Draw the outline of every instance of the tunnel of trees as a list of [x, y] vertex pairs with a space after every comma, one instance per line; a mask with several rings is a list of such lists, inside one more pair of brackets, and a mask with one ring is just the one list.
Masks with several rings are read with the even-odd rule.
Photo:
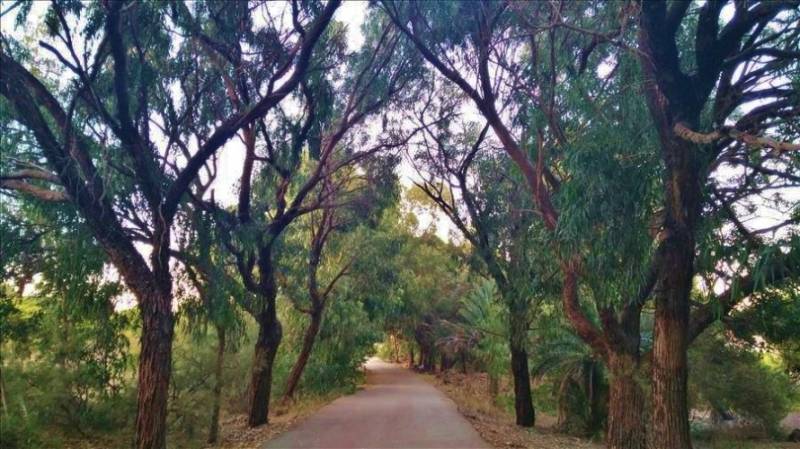
[[0, 40], [0, 263], [0, 446], [12, 448], [67, 447], [199, 447], [220, 442], [224, 425], [261, 428], [293, 406], [354, 391], [363, 379], [362, 362], [374, 354], [424, 372], [482, 376], [491, 402], [522, 427], [540, 426], [540, 415], [556, 417], [555, 431], [594, 440], [613, 449], [692, 449], [721, 421], [740, 420], [762, 438], [787, 438], [779, 422], [800, 403], [800, 1], [422, 1], [260, 0], [35, 2], [3, 1]]

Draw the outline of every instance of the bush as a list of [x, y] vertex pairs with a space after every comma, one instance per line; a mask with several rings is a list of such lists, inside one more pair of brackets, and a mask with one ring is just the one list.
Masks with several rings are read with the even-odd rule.
[[711, 410], [713, 412], [731, 412], [767, 434], [777, 436], [779, 432], [779, 424], [789, 411], [797, 395], [797, 389], [783, 370], [764, 364], [763, 355], [749, 346], [726, 340], [719, 332], [710, 332], [701, 336], [690, 349], [690, 404], [694, 408]]

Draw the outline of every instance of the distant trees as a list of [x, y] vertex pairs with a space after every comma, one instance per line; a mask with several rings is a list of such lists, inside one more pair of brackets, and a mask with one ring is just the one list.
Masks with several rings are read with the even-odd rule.
[[535, 411], [532, 402], [528, 347], [528, 333], [537, 298], [541, 299], [545, 294], [541, 280], [548, 265], [535, 244], [536, 231], [532, 214], [525, 212], [531, 208], [529, 197], [519, 190], [515, 173], [511, 172], [504, 154], [498, 154], [487, 142], [488, 125], [481, 127], [474, 123], [454, 124], [461, 119], [454, 113], [461, 98], [448, 89], [443, 89], [441, 95], [432, 95], [419, 114], [418, 120], [424, 122], [429, 109], [446, 114], [447, 119], [440, 122], [445, 126], [427, 126], [419, 141], [414, 143], [409, 155], [420, 179], [416, 185], [453, 224], [470, 245], [485, 275], [493, 280], [508, 310], [507, 334], [515, 389], [515, 412], [518, 425], [531, 426], [535, 423]]

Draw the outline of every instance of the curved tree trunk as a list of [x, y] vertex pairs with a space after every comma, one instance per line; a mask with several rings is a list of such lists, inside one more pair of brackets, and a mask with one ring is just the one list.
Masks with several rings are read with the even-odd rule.
[[171, 297], [169, 284], [160, 291], [153, 291], [140, 298], [140, 309], [142, 316], [141, 352], [139, 359], [136, 428], [136, 449], [162, 449], [166, 447], [166, 425], [167, 405], [171, 365], [172, 338], [174, 331], [174, 322], [171, 307]]
[[320, 308], [313, 311], [310, 315], [310, 323], [305, 333], [302, 348], [288, 378], [283, 397], [284, 402], [292, 398], [304, 370], [312, 352], [315, 341], [321, 327], [322, 317], [324, 309]]
[[645, 410], [645, 394], [639, 382], [638, 376], [639, 372], [638, 364], [631, 356], [615, 354], [610, 354], [610, 359], [608, 364], [610, 373], [610, 384], [606, 444], [609, 449], [646, 449], [647, 445]]
[[254, 427], [268, 423], [269, 404], [271, 392], [273, 367], [274, 361], [282, 336], [282, 331], [280, 323], [277, 318], [273, 304], [269, 309], [258, 316], [259, 333], [256, 343], [251, 375], [251, 382], [249, 390], [249, 399], [248, 426]]
[[209, 444], [216, 444], [218, 440], [219, 430], [219, 420], [221, 404], [222, 381], [226, 338], [225, 329], [218, 325], [216, 329], [218, 340], [217, 357], [215, 367], [215, 384], [213, 389], [212, 410], [208, 438], [207, 440]]

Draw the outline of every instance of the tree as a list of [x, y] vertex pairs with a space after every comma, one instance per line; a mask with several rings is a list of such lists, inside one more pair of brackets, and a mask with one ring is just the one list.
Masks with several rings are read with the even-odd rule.
[[[426, 127], [418, 149], [411, 154], [421, 180], [416, 184], [451, 221], [470, 245], [482, 264], [482, 271], [494, 281], [508, 310], [508, 344], [511, 355], [511, 369], [513, 378], [516, 422], [522, 426], [532, 426], [536, 419], [531, 394], [528, 361], [528, 335], [535, 297], [543, 297], [543, 291], [537, 281], [547, 265], [536, 257], [535, 231], [528, 197], [516, 189], [515, 174], [508, 170], [509, 162], [502, 154], [492, 153], [492, 148], [485, 143], [489, 126], [478, 127], [463, 123], [460, 130], [447, 129], [450, 120], [440, 122], [445, 126]], [[452, 112], [460, 98], [445, 89], [443, 96], [452, 100], [440, 100], [441, 104], [435, 104], [432, 97], [423, 108]], [[424, 124], [424, 110], [418, 119]]]
[[206, 334], [209, 323], [213, 327], [217, 338], [216, 360], [214, 366], [214, 381], [209, 428], [207, 440], [208, 444], [217, 444], [219, 435], [219, 423], [223, 385], [223, 373], [226, 351], [238, 346], [244, 334], [244, 323], [238, 305], [248, 293], [244, 289], [231, 269], [231, 263], [224, 260], [228, 255], [215, 238], [212, 219], [200, 210], [188, 210], [187, 219], [193, 222], [183, 228], [191, 231], [189, 235], [181, 235], [181, 249], [175, 251], [175, 257], [182, 262], [185, 273], [195, 290], [194, 295], [181, 299], [181, 309], [188, 317], [188, 331], [195, 335]]
[[[332, 298], [337, 283], [348, 274], [356, 256], [346, 255], [360, 252], [354, 241], [349, 246], [339, 242], [336, 256], [324, 258], [325, 249], [336, 234], [350, 234], [358, 232], [360, 225], [377, 224], [385, 207], [395, 195], [396, 178], [392, 172], [395, 166], [394, 157], [383, 158], [378, 156], [364, 160], [359, 168], [351, 167], [335, 179], [329, 178], [323, 181], [323, 189], [333, 205], [306, 215], [310, 237], [306, 270], [306, 293], [308, 297], [308, 306], [297, 300], [293, 301], [294, 308], [309, 316], [309, 323], [304, 335], [301, 349], [287, 379], [283, 394], [284, 403], [292, 398], [309, 359], [320, 329], [327, 304]], [[320, 267], [325, 261], [329, 272], [328, 280], [320, 285]], [[364, 175], [358, 175], [356, 171], [364, 171]]]
[[[137, 448], [165, 448], [167, 391], [169, 383], [171, 343], [174, 331], [169, 247], [174, 219], [185, 194], [203, 166], [237, 131], [257, 120], [295, 89], [305, 74], [315, 45], [339, 3], [333, 0], [316, 16], [307, 29], [291, 30], [298, 37], [284, 65], [271, 64], [269, 52], [256, 56], [267, 60], [274, 69], [268, 91], [247, 110], [228, 114], [193, 152], [183, 140], [197, 103], [203, 100], [203, 84], [180, 83], [196, 67], [154, 66], [149, 60], [168, 60], [171, 40], [169, 24], [159, 19], [170, 8], [168, 3], [147, 4], [112, 2], [84, 7], [81, 3], [53, 2], [44, 18], [51, 36], [40, 46], [56, 60], [57, 76], [68, 78], [67, 87], [59, 90], [57, 79], [45, 79], [23, 64], [31, 58], [25, 45], [4, 35], [0, 63], [4, 66], [0, 92], [13, 111], [3, 119], [15, 122], [33, 136], [31, 142], [38, 157], [46, 160], [47, 167], [38, 166], [39, 158], [19, 161], [20, 170], [8, 176], [2, 187], [24, 191], [43, 200], [70, 200], [136, 297], [142, 316], [136, 443]], [[144, 237], [150, 249], [149, 265], [134, 244], [136, 235]], [[57, 199], [36, 186], [41, 182], [64, 189]], [[175, 108], [170, 88], [179, 82], [181, 108]], [[151, 121], [159, 119], [166, 139], [159, 139], [151, 129]], [[179, 160], [187, 161], [179, 168]]]
[[[336, 208], [334, 189], [321, 188], [337, 173], [376, 153], [401, 145], [410, 137], [391, 132], [377, 138], [362, 130], [359, 137], [365, 140], [355, 141], [355, 131], [367, 119], [394, 104], [406, 101], [414, 92], [410, 85], [416, 74], [414, 61], [399, 43], [398, 36], [384, 23], [378, 21], [368, 30], [365, 45], [355, 53], [347, 54], [343, 42], [343, 26], [331, 26], [325, 36], [326, 51], [312, 60], [309, 79], [301, 83], [300, 94], [294, 98], [303, 106], [299, 114], [280, 108], [265, 121], [242, 132], [246, 153], [239, 184], [239, 196], [234, 212], [215, 203], [214, 199], [198, 201], [198, 205], [215, 217], [222, 232], [226, 248], [235, 256], [237, 269], [244, 285], [255, 297], [243, 307], [258, 322], [259, 334], [256, 342], [249, 397], [249, 426], [267, 424], [272, 382], [272, 368], [281, 339], [281, 327], [277, 314], [276, 301], [280, 286], [276, 278], [276, 258], [280, 257], [284, 232], [298, 218], [319, 209]], [[241, 107], [245, 92], [255, 86], [243, 86], [244, 92], [237, 93], [235, 84], [228, 89], [230, 101], [235, 108]], [[260, 142], [265, 155], [256, 153]], [[235, 66], [223, 68], [236, 73]], [[331, 183], [348, 183], [340, 179]]]
[[[636, 48], [628, 30], [635, 10], [628, 7], [557, 3], [547, 5], [516, 4], [512, 21], [509, 5], [485, 2], [468, 11], [451, 4], [428, 5], [383, 3], [383, 8], [430, 64], [463, 92], [482, 115], [522, 174], [546, 229], [555, 237], [567, 230], [580, 198], [569, 192], [570, 181], [592, 179], [586, 176], [572, 177], [563, 161], [569, 162], [574, 143], [566, 131], [580, 130], [600, 119], [610, 119], [614, 127], [631, 122], [602, 112], [605, 87], [615, 85], [601, 79], [619, 80], [612, 64], [610, 77], [599, 74], [604, 64], [623, 62], [625, 54], [610, 55], [597, 52], [608, 47], [624, 49]], [[562, 300], [566, 314], [577, 334], [608, 362], [612, 375], [608, 437], [610, 447], [645, 447], [643, 395], [635, 380], [640, 358], [639, 314], [651, 294], [674, 288], [678, 280], [662, 278], [677, 275], [666, 260], [675, 255], [671, 231], [651, 234], [652, 245], [638, 245], [648, 264], [635, 263], [636, 271], [622, 271], [636, 288], [617, 300], [618, 310], [601, 300], [597, 322], [582, 309], [579, 295], [592, 281], [586, 278], [594, 253], [554, 239], [563, 281]], [[600, 89], [577, 92], [596, 113], [590, 121], [576, 120], [575, 101], [561, 94], [577, 80], [598, 80]], [[680, 132], [687, 138], [712, 140], [735, 135], [743, 141], [773, 147], [783, 158], [792, 146], [752, 134], [713, 132], [708, 135], [694, 133], [690, 127]], [[764, 4], [751, 13], [742, 12], [732, 28], [746, 34], [752, 26], [788, 5]], [[760, 111], [790, 120], [794, 115], [785, 97], [791, 90], [780, 87], [752, 95], [776, 98], [775, 107]], [[755, 78], [746, 79], [737, 87], [750, 90], [765, 73], [779, 73], [787, 67], [789, 52], [766, 50], [766, 54], [782, 55], [778, 62], [753, 70]], [[680, 67], [673, 51], [662, 42], [652, 48], [673, 62], [655, 70], [641, 69], [647, 80], [667, 79], [670, 68]], [[787, 28], [763, 42], [756, 38], [749, 44], [788, 46], [795, 38], [795, 29]], [[634, 209], [636, 235], [643, 235], [645, 216], [656, 217], [652, 203], [641, 197], [643, 209]], [[775, 179], [787, 180], [786, 165], [776, 168], [749, 161], [762, 173], [771, 169]], [[653, 21], [662, 22], [668, 17], [662, 6], [649, 5]], [[665, 407], [687, 416], [676, 399]], [[675, 84], [673, 92], [683, 96], [694, 90]], [[678, 30], [677, 24], [652, 34], [660, 36]], [[679, 17], [689, 5], [680, 2], [673, 11]], [[717, 103], [728, 115], [736, 109], [734, 105]], [[654, 413], [653, 420], [663, 429], [666, 421]], [[674, 372], [664, 378], [679, 380], [686, 377]], [[659, 333], [678, 339], [682, 331]], [[688, 424], [675, 428], [681, 431], [688, 440]], [[658, 437], [659, 444], [682, 444]], [[626, 265], [640, 259], [626, 255]], [[678, 197], [693, 202], [690, 192]], [[722, 4], [707, 7], [719, 13]], [[683, 277], [685, 288], [693, 276]], [[591, 235], [589, 227], [576, 230]], [[685, 403], [685, 393], [674, 394]], [[455, 14], [468, 20], [452, 21]], [[669, 285], [666, 290], [653, 288], [662, 284]], [[660, 359], [658, 344], [653, 359]], [[515, 32], [517, 25], [528, 33]], [[746, 95], [736, 101], [750, 101]], [[769, 29], [764, 23], [759, 32]], [[757, 111], [748, 120], [759, 117]]]
[[[671, 4], [642, 2], [639, 29], [639, 55], [646, 82], [645, 92], [654, 126], [658, 134], [665, 171], [663, 181], [664, 195], [663, 246], [659, 274], [660, 290], [656, 296], [652, 378], [652, 444], [655, 449], [690, 448], [687, 395], [687, 350], [695, 318], [690, 313], [690, 297], [695, 271], [697, 236], [703, 220], [703, 210], [715, 185], [714, 173], [720, 166], [728, 164], [767, 173], [765, 177], [786, 180], [788, 172], [782, 170], [791, 150], [797, 150], [797, 145], [779, 142], [798, 134], [791, 122], [797, 119], [798, 109], [793, 105], [798, 62], [797, 2], [756, 2], [752, 4], [718, 1], [695, 7], [688, 1]], [[754, 186], [743, 186], [745, 191], [761, 190], [767, 187], [759, 182]], [[736, 200], [724, 194], [720, 201], [729, 205]], [[733, 13], [729, 20], [722, 17], [729, 4]], [[779, 140], [763, 137], [764, 133], [779, 133]], [[711, 128], [711, 134], [704, 134], [698, 130]]]
[[[612, 309], [606, 304], [601, 331], [583, 311], [579, 299], [579, 280], [587, 270], [584, 250], [563, 245], [560, 238], [563, 210], [580, 200], [562, 203], [557, 199], [562, 193], [562, 185], [572, 178], [561, 170], [570, 146], [562, 119], [567, 118], [556, 101], [560, 85], [565, 81], [579, 83], [582, 72], [593, 78], [596, 73], [585, 68], [589, 60], [595, 69], [602, 60], [599, 56], [589, 59], [597, 45], [612, 40], [612, 36], [596, 36], [588, 42], [580, 31], [570, 30], [563, 39], [553, 33], [562, 26], [562, 17], [584, 17], [586, 7], [600, 24], [619, 16], [617, 8], [577, 4], [572, 7], [531, 3], [512, 8], [508, 3], [480, 2], [479, 7], [466, 9], [454, 4], [398, 4], [384, 1], [383, 8], [436, 71], [460, 89], [479, 112], [521, 174], [533, 204], [549, 237], [549, 250], [556, 254], [562, 280], [561, 293], [564, 310], [577, 334], [610, 364], [618, 365], [618, 389], [612, 388], [610, 404], [608, 443], [610, 447], [643, 447], [645, 432], [641, 420], [645, 397], [636, 392], [628, 356], [611, 358], [617, 354], [639, 353], [639, 337], [629, 339], [623, 336]], [[579, 98], [589, 96], [590, 103], [614, 95], [606, 91], [607, 82], [595, 79], [595, 90], [578, 91]], [[638, 331], [638, 314], [643, 304], [633, 292], [628, 301], [630, 318], [621, 318]], [[580, 129], [593, 121], [581, 121], [579, 115], [573, 126]], [[649, 293], [653, 283], [642, 282], [643, 293]], [[618, 124], [613, 116], [605, 119]], [[454, 14], [466, 20], [453, 20]], [[629, 11], [623, 10], [621, 15], [626, 18]]]
[[60, 429], [64, 435], [84, 437], [97, 429], [116, 428], [123, 424], [129, 409], [130, 390], [125, 381], [131, 356], [126, 332], [136, 317], [132, 314], [115, 311], [123, 287], [119, 281], [102, 275], [107, 269], [105, 253], [91, 238], [89, 232], [66, 204], [45, 204], [26, 195], [4, 191], [2, 197], [0, 264], [3, 268], [3, 281], [0, 285], [0, 319], [2, 323], [2, 338], [0, 342], [3, 363], [0, 381], [0, 403], [3, 415], [3, 443], [15, 447], [36, 444], [59, 445], [58, 437], [43, 431], [48, 425]]

